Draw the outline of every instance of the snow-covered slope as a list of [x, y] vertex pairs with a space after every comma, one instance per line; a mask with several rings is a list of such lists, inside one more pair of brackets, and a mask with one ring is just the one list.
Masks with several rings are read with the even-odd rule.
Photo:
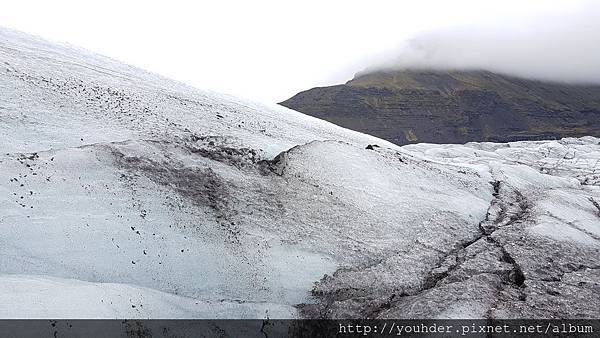
[[589, 138], [507, 144], [415, 145], [401, 148], [370, 136], [350, 131], [276, 105], [264, 105], [198, 90], [91, 53], [0, 28], [0, 288], [0, 317], [91, 317], [216, 318], [396, 316], [598, 316], [597, 307], [584, 308], [584, 301], [598, 301], [599, 181], [600, 139]]

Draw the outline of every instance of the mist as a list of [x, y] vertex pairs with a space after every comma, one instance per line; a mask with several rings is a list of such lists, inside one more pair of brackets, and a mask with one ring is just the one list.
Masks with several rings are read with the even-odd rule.
[[48, 40], [65, 42], [186, 83], [201, 89], [220, 92], [264, 102], [279, 102], [309, 88], [344, 83], [360, 70], [386, 68], [481, 68], [528, 77], [575, 82], [600, 82], [600, 9], [600, 1], [578, 0], [419, 0], [410, 1], [382, 0], [374, 2], [355, 0], [306, 0], [298, 3], [269, 0], [246, 1], [236, 0], [201, 2], [180, 0], [164, 1], [133, 1], [105, 0], [100, 7], [76, 0], [20, 0], [3, 3], [0, 13], [0, 25], [43, 37]]
[[600, 83], [600, 2], [581, 1], [571, 8], [525, 15], [519, 15], [517, 7], [511, 16], [491, 20], [489, 14], [484, 21], [467, 23], [421, 32], [401, 42], [398, 47], [381, 54], [368, 61], [365, 72], [386, 69], [480, 70], [484, 70], [533, 79], [574, 83]]

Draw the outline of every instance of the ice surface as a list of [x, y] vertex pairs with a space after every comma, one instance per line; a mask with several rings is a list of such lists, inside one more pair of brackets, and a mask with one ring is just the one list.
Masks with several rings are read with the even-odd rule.
[[[0, 317], [205, 318], [274, 318], [311, 314], [304, 309], [329, 301], [326, 316], [376, 315], [406, 313], [446, 317], [489, 314], [507, 270], [521, 270], [533, 285], [544, 277], [529, 253], [518, 251], [527, 246], [539, 257], [565, 261], [554, 274], [572, 273], [567, 264], [594, 268], [600, 238], [599, 139], [591, 137], [553, 141], [451, 145], [418, 144], [400, 147], [370, 136], [351, 131], [276, 105], [266, 105], [199, 90], [82, 50], [0, 28], [0, 269]], [[461, 259], [464, 249], [483, 240], [482, 230], [496, 243], [492, 254], [476, 253]], [[471, 270], [447, 263], [453, 259], [470, 261]], [[435, 284], [446, 276], [454, 278], [442, 287]], [[459, 293], [465, 282], [475, 293]], [[504, 255], [502, 264], [493, 263], [495, 255]], [[439, 308], [439, 296], [447, 301], [446, 308]], [[486, 273], [470, 276], [480, 268]]]
[[201, 318], [259, 318], [269, 316], [280, 318], [290, 317], [294, 312], [293, 307], [264, 303], [246, 303], [219, 301], [206, 301], [178, 296], [150, 289], [123, 284], [109, 283], [95, 283], [41, 276], [13, 275], [1, 275], [0, 280], [1, 289], [0, 296], [0, 317], [5, 319], [40, 318], [47, 318], [50, 312], [53, 319], [73, 319], [120, 318], [143, 319], [151, 318], [172, 319]]

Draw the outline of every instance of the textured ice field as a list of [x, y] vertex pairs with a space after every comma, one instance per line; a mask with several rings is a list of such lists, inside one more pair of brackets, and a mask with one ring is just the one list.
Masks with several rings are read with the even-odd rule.
[[600, 238], [600, 140], [592, 137], [542, 142], [518, 142], [507, 144], [471, 143], [464, 145], [419, 144], [401, 147], [274, 105], [265, 105], [199, 90], [73, 47], [53, 43], [0, 28], [0, 318], [228, 318], [351, 317], [546, 317], [551, 316], [598, 317], [597, 305]]

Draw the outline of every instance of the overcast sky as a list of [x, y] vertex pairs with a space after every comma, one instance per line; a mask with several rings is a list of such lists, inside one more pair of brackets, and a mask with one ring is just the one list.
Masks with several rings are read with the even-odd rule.
[[297, 1], [126, 1], [122, 0], [84, 1], [20, 1], [3, 1], [0, 11], [0, 25], [20, 30], [53, 40], [67, 42], [198, 87], [268, 102], [278, 102], [308, 88], [345, 82], [355, 73], [369, 67], [381, 67], [390, 65], [465, 68], [485, 68], [520, 75], [570, 81], [600, 82], [600, 1], [580, 0], [449, 0]]

